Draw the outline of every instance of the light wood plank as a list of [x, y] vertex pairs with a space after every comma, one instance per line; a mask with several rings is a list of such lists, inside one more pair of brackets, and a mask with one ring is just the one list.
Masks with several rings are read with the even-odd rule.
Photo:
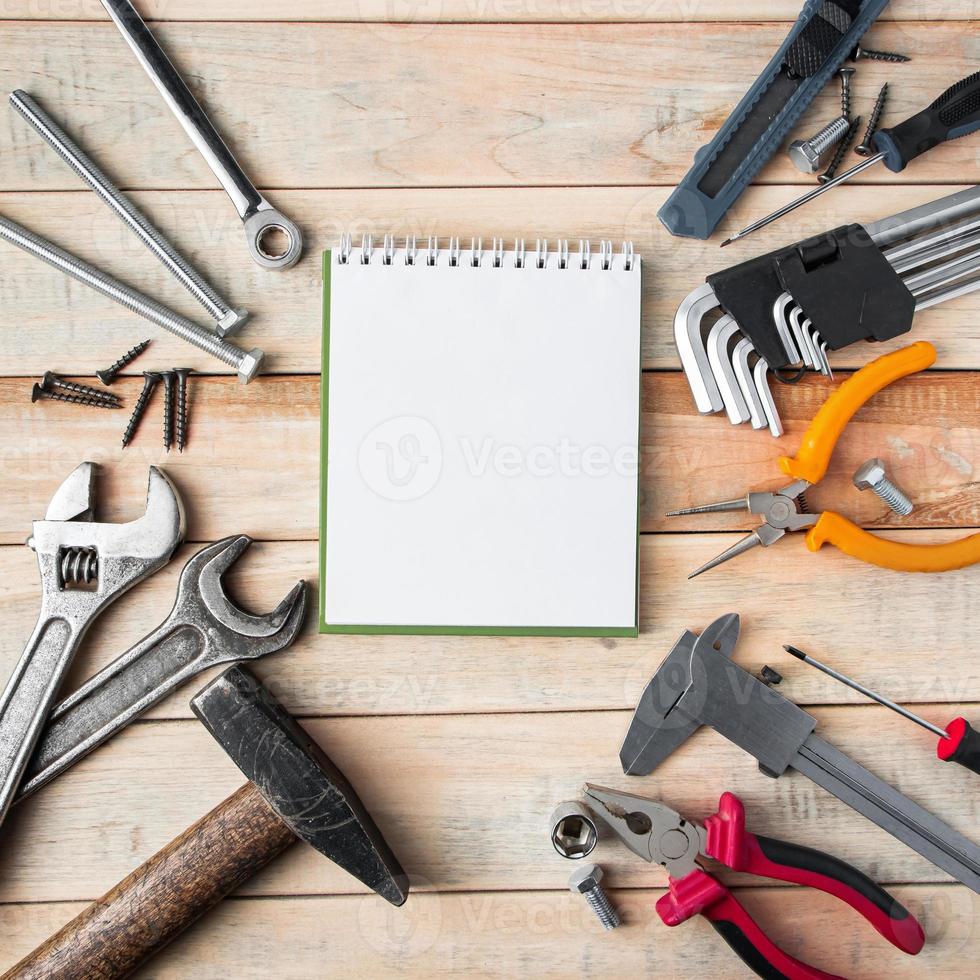
[[[136, 975], [141, 980], [174, 980], [236, 977], [263, 980], [269, 975], [270, 951], [288, 950], [288, 955], [276, 959], [275, 974], [283, 980], [357, 976], [453, 974], [502, 978], [528, 974], [558, 980], [573, 976], [601, 979], [615, 974], [720, 977], [750, 976], [719, 937], [701, 920], [668, 930], [653, 911], [663, 889], [609, 890], [625, 924], [614, 935], [603, 935], [590, 911], [576, 896], [566, 893], [414, 894], [401, 910], [387, 909], [375, 898], [228, 899]], [[921, 919], [928, 937], [925, 949], [915, 958], [905, 956], [876, 936], [858, 916], [827, 897], [800, 888], [737, 889], [737, 894], [769, 935], [785, 949], [823, 969], [858, 980], [882, 976], [912, 979], [938, 973], [956, 980], [971, 980], [980, 948], [971, 925], [980, 910], [977, 897], [962, 887], [912, 884], [894, 892]], [[43, 904], [0, 907], [0, 969], [10, 965], [82, 908], [78, 904]], [[650, 884], [657, 880], [657, 870], [649, 871]]]
[[[673, 317], [678, 305], [707, 275], [796, 240], [853, 221], [872, 221], [942, 197], [957, 187], [894, 187], [873, 189], [845, 186], [788, 219], [721, 252], [716, 242], [671, 239], [654, 215], [668, 193], [662, 188], [419, 190], [280, 192], [275, 201], [303, 224], [307, 237], [306, 259], [288, 272], [264, 273], [249, 258], [231, 205], [221, 193], [138, 193], [134, 198], [208, 275], [225, 297], [252, 310], [253, 318], [239, 338], [241, 344], [267, 350], [267, 372], [314, 373], [320, 364], [320, 252], [336, 246], [343, 231], [372, 235], [377, 242], [387, 233], [446, 239], [451, 234], [482, 237], [488, 246], [493, 236], [549, 238], [633, 240], [643, 259], [643, 364], [649, 368], [679, 368], [673, 337]], [[211, 373], [227, 367], [7, 244], [0, 242], [4, 273], [0, 314], [0, 332], [11, 337], [0, 363], [0, 375], [37, 375], [48, 369], [91, 375], [142, 338], [153, 337], [155, 347], [138, 368], [186, 364]], [[91, 194], [0, 194], [0, 212], [205, 325], [206, 315]], [[861, 366], [873, 356], [916, 339], [931, 339], [939, 348], [940, 368], [980, 368], [980, 292], [920, 313], [911, 334], [878, 348], [856, 343], [834, 357], [837, 368]], [[730, 229], [760, 216], [792, 197], [790, 188], [754, 188], [736, 210]]]
[[[695, 151], [713, 135], [785, 35], [785, 24], [574, 25], [315, 25], [297, 24], [167, 24], [158, 32], [258, 185], [276, 188], [391, 186], [572, 185], [672, 185], [686, 172]], [[0, 26], [0, 41], [7, 56], [0, 68], [0, 89], [29, 88], [86, 145], [98, 150], [102, 165], [125, 187], [184, 189], [218, 186], [111, 24], [6, 23]], [[976, 65], [978, 36], [975, 24], [917, 24], [914, 29], [915, 62], [896, 71], [895, 65], [863, 65], [855, 89], [856, 111], [866, 113], [883, 80], [894, 82], [888, 118], [899, 119], [920, 109]], [[77, 187], [75, 179], [16, 114], [8, 111], [0, 125], [0, 168], [4, 189], [29, 191]], [[980, 180], [975, 138], [942, 147], [913, 165], [909, 178], [918, 183]], [[837, 91], [830, 87], [801, 121], [801, 130], [813, 131], [839, 112]], [[810, 184], [781, 153], [762, 174], [763, 180]], [[876, 43], [892, 49], [911, 46], [907, 28], [892, 23], [875, 30]], [[889, 183], [895, 179], [881, 167], [866, 180]]]
[[[617, 755], [630, 712], [312, 719], [303, 724], [349, 777], [420, 891], [472, 891], [565, 888], [569, 868], [553, 854], [547, 832], [548, 817], [557, 802], [577, 796], [584, 779], [663, 799], [695, 819], [713, 812], [726, 788], [744, 799], [754, 831], [831, 851], [884, 883], [939, 882], [947, 877], [926, 860], [798, 774], [787, 774], [775, 782], [761, 774], [751, 758], [710, 730], [699, 732], [648, 778], [624, 778]], [[139, 723], [13, 812], [5, 824], [6, 854], [0, 892], [2, 902], [94, 899], [243, 783], [241, 773], [198, 722]], [[821, 735], [969, 837], [974, 836], [980, 812], [973, 773], [927, 759], [931, 748], [913, 751], [908, 722], [880, 707], [815, 708]], [[366, 889], [337, 867], [304, 848], [294, 848], [242, 889], [246, 895], [360, 894]], [[650, 886], [651, 868], [609, 842], [595, 854], [622, 887]]]
[[[883, 574], [829, 550], [812, 557], [799, 541], [742, 558], [739, 564], [689, 583], [686, 574], [736, 540], [732, 535], [660, 535], [643, 537], [641, 568], [641, 635], [637, 640], [422, 637], [320, 637], [315, 631], [316, 546], [311, 542], [258, 544], [228, 573], [228, 591], [249, 608], [267, 611], [301, 577], [311, 581], [311, 616], [293, 648], [254, 665], [290, 709], [303, 715], [386, 715], [473, 712], [632, 709], [651, 674], [684, 628], [699, 630], [727, 610], [738, 610], [744, 620], [738, 660], [752, 671], [770, 663], [786, 676], [784, 692], [800, 704], [866, 703], [859, 695], [782, 653], [782, 643], [794, 643], [898, 700], [914, 703], [933, 721], [945, 725], [952, 716], [943, 703], [978, 699], [980, 672], [972, 630], [974, 569], [934, 576]], [[66, 690], [70, 690], [155, 627], [171, 609], [180, 568], [197, 546], [186, 546], [173, 563], [108, 610], [85, 640]], [[37, 617], [38, 593], [34, 558], [25, 547], [0, 549], [6, 628], [0, 641], [0, 678], [10, 675]], [[155, 718], [190, 718], [189, 699], [206, 679], [202, 678], [174, 694], [152, 713]], [[900, 532], [895, 537], [915, 541], [946, 539], [956, 532]], [[905, 740], [927, 754], [931, 751], [930, 736], [909, 727]]]
[[[745, 0], [736, 7], [726, 0], [608, 0], [599, 4], [596, 0], [337, 0], [326, 7], [311, 4], [306, 0], [282, 0], [274, 6], [255, 0], [211, 0], [205, 5], [187, 0], [139, 0], [137, 7], [148, 21], [325, 21], [464, 22], [641, 22], [762, 21], [795, 20], [801, 9], [801, 0]], [[99, 0], [5, 0], [0, 9], [0, 17], [13, 20], [101, 20], [106, 17]], [[939, 7], [924, 0], [903, 0], [884, 9], [880, 21], [966, 20], [974, 16], [975, 8], [971, 0], [952, 0]], [[873, 34], [870, 43], [879, 43]]]
[[[147, 463], [164, 465], [180, 487], [188, 505], [190, 541], [213, 539], [245, 529], [264, 539], [316, 539], [319, 519], [319, 380], [305, 376], [264, 378], [244, 388], [230, 379], [192, 378], [189, 447], [183, 455], [164, 452], [160, 427], [162, 394], [150, 408], [135, 442], [124, 451], [119, 446], [128, 410], [110, 412], [44, 401], [31, 405], [29, 380], [0, 379], [0, 419], [9, 443], [7, 485], [0, 507], [0, 543], [22, 543], [32, 521], [42, 516], [56, 487], [85, 458], [104, 464], [100, 495], [106, 520], [130, 520], [143, 511]], [[886, 389], [847, 427], [827, 478], [810, 494], [813, 508], [839, 509], [855, 520], [872, 527], [980, 527], [980, 504], [975, 489], [975, 471], [980, 455], [980, 394], [971, 374], [933, 372]], [[641, 528], [646, 531], [717, 531], [755, 527], [756, 519], [743, 513], [668, 519], [665, 511], [785, 484], [777, 465], [780, 452], [795, 453], [808, 423], [834, 386], [818, 378], [793, 386], [776, 386], [788, 433], [780, 441], [747, 426], [731, 427], [725, 417], [702, 418], [695, 412], [686, 382], [679, 373], [643, 374], [642, 481]], [[850, 479], [863, 460], [879, 455], [919, 507], [902, 522], [873, 494], [857, 492]], [[133, 377], [114, 385], [131, 407], [142, 384]], [[155, 356], [146, 355], [146, 366], [162, 366]]]

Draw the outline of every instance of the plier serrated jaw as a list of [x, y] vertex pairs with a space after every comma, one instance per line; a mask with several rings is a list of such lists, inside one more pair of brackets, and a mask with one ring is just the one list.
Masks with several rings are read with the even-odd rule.
[[647, 862], [659, 864], [665, 867], [672, 878], [682, 878], [699, 867], [697, 859], [704, 849], [704, 829], [685, 820], [680, 814], [663, 804], [640, 796], [610, 789], [587, 783], [583, 789], [584, 797], [597, 817], [616, 834], [626, 847]]

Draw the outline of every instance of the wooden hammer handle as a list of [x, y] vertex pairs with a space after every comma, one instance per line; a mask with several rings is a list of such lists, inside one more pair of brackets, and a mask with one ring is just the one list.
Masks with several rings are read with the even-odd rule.
[[248, 783], [91, 905], [9, 971], [1, 980], [106, 980], [128, 976], [227, 895], [298, 839], [269, 805], [254, 784]]

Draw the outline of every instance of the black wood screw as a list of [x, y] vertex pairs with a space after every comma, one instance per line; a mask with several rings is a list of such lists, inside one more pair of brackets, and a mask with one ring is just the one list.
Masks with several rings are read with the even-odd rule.
[[123, 436], [122, 445], [124, 449], [132, 440], [148, 405], [153, 392], [160, 379], [160, 374], [156, 372], [144, 371], [144, 385], [135, 405]]
[[862, 48], [863, 47], [857, 46], [852, 55], [852, 60], [856, 61], [862, 59], [894, 63], [905, 63], [913, 60], [908, 56], [900, 53]]
[[176, 442], [178, 450], [182, 453], [186, 444], [188, 415], [187, 384], [187, 379], [193, 369], [187, 368], [174, 368], [173, 373], [176, 379], [177, 390], [176, 409]]
[[834, 155], [826, 172], [818, 176], [818, 181], [823, 184], [832, 180], [844, 159], [857, 134], [861, 121], [860, 116], [852, 120], [851, 124], [846, 134], [836, 147]]
[[111, 385], [122, 369], [126, 367], [142, 353], [150, 344], [151, 340], [146, 340], [131, 349], [115, 362], [111, 367], [96, 372], [97, 376], [102, 383], [107, 386]]
[[880, 90], [872, 111], [862, 142], [855, 149], [855, 153], [864, 157], [870, 156], [875, 151], [872, 140], [877, 129], [887, 101], [888, 84], [886, 81]]
[[161, 380], [163, 384], [164, 398], [163, 425], [163, 441], [164, 447], [169, 454], [173, 441], [174, 388], [175, 376], [173, 371], [166, 371], [161, 373]]
[[104, 400], [53, 389], [45, 389], [40, 383], [35, 383], [32, 392], [32, 403], [42, 400], [51, 400], [106, 409], [120, 408], [119, 404], [113, 404]]
[[122, 406], [117, 396], [84, 384], [67, 381], [51, 371], [47, 371], [40, 382], [42, 389], [46, 391], [63, 391], [83, 397], [106, 402], [110, 407], [117, 408]]

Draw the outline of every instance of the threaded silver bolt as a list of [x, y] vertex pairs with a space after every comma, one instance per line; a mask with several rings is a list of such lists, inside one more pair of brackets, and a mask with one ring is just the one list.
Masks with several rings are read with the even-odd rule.
[[621, 923], [620, 917], [600, 883], [603, 876], [602, 870], [599, 866], [589, 864], [576, 869], [569, 878], [569, 887], [571, 891], [584, 895], [590, 907], [606, 931], [611, 931], [618, 927]]
[[841, 114], [843, 118], [851, 119], [851, 80], [856, 71], [853, 67], [843, 67], [838, 71], [841, 81]]
[[864, 157], [870, 156], [874, 151], [872, 140], [879, 126], [880, 121], [887, 100], [888, 86], [887, 82], [881, 87], [872, 111], [862, 142], [855, 149], [855, 153]]
[[881, 499], [885, 502], [894, 513], [900, 516], [907, 516], [912, 513], [914, 506], [908, 496], [895, 485], [887, 476], [882, 460], [875, 458], [864, 463], [854, 475], [854, 485], [861, 491], [870, 489]]
[[789, 148], [788, 155], [796, 167], [803, 173], [816, 174], [820, 168], [825, 155], [845, 136], [850, 126], [850, 120], [842, 115], [829, 123], [809, 139], [794, 141]]
[[861, 123], [861, 117], [859, 116], [853, 119], [846, 135], [838, 144], [826, 171], [817, 177], [820, 184], [827, 183], [834, 179], [848, 151], [856, 136]]
[[0, 217], [0, 237], [148, 320], [163, 328], [235, 369], [241, 382], [246, 384], [256, 376], [264, 357], [264, 352], [257, 348], [247, 352], [210, 332], [145, 295], [8, 219]]
[[97, 165], [25, 91], [17, 90], [10, 95], [10, 104], [55, 151], [68, 166], [93, 190], [207, 311], [216, 320], [218, 332], [222, 337], [238, 332], [248, 316], [246, 311], [233, 309], [163, 235], [109, 179]]

